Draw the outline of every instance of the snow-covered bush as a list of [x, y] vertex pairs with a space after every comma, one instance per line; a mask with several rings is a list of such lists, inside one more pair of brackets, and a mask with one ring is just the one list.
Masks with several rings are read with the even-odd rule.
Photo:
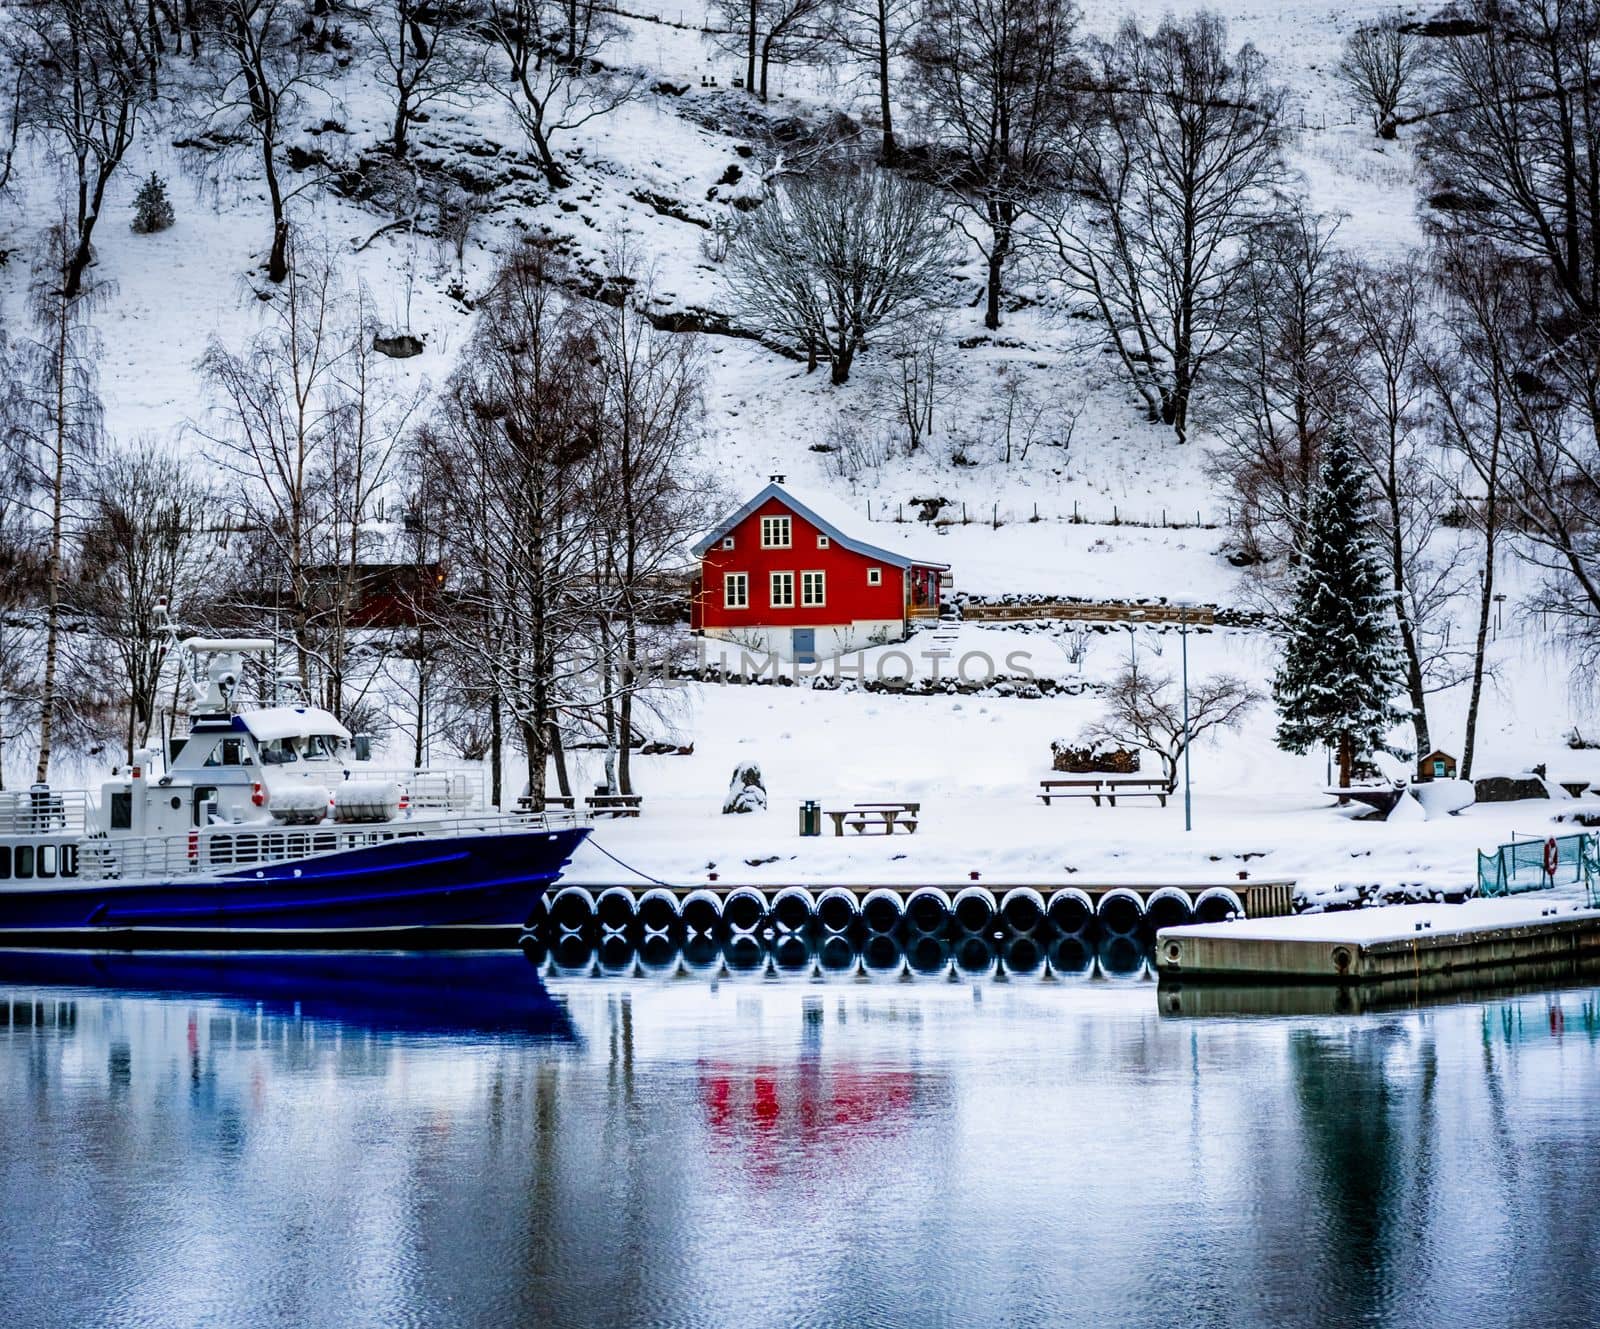
[[767, 795], [758, 764], [751, 762], [742, 762], [735, 768], [722, 809], [724, 814], [741, 814], [765, 810], [767, 806]]

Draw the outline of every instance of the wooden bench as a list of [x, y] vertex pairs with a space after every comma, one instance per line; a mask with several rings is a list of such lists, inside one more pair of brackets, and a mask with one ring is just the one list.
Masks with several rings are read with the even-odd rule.
[[[544, 810], [559, 810], [571, 812], [576, 811], [576, 801], [573, 796], [565, 795], [547, 795], [544, 800]], [[529, 811], [533, 810], [533, 801], [530, 795], [522, 795], [517, 800], [517, 805], [520, 810]]]
[[613, 817], [637, 817], [641, 815], [642, 805], [642, 796], [635, 794], [591, 795], [586, 801], [586, 806], [591, 815], [607, 815]]
[[1110, 807], [1115, 807], [1118, 798], [1155, 797], [1164, 808], [1168, 798], [1175, 793], [1176, 782], [1158, 778], [1088, 777], [1040, 780], [1041, 793], [1037, 795], [1048, 807], [1055, 799], [1078, 798], [1090, 798], [1098, 808], [1103, 798]]
[[920, 814], [920, 802], [896, 802], [866, 802], [854, 804], [848, 808], [825, 810], [825, 814], [832, 820], [836, 837], [842, 837], [847, 826], [858, 834], [864, 834], [867, 830], [881, 827], [884, 834], [892, 835], [896, 828], [903, 828], [909, 834], [915, 834]]
[[[1102, 779], [1096, 778], [1046, 779], [1040, 781], [1042, 791], [1038, 796], [1048, 807], [1054, 799], [1077, 798], [1092, 798], [1096, 806], [1100, 806]], [[1056, 792], [1063, 790], [1071, 792]]]
[[1137, 779], [1115, 778], [1104, 781], [1103, 789], [1110, 805], [1115, 807], [1117, 798], [1154, 797], [1159, 800], [1160, 806], [1165, 807], [1168, 797], [1175, 793], [1176, 782], [1163, 779]]

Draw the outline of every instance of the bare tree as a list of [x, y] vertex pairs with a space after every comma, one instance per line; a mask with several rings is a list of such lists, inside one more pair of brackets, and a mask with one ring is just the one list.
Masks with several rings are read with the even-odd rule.
[[712, 38], [725, 51], [746, 56], [745, 86], [764, 103], [768, 101], [769, 65], [775, 61], [781, 64], [801, 63], [818, 59], [833, 37], [832, 14], [833, 0], [714, 0], [712, 12], [716, 26]]
[[206, 573], [205, 556], [215, 537], [205, 529], [211, 494], [187, 459], [149, 442], [103, 454], [88, 476], [82, 536], [83, 608], [120, 671], [126, 708], [125, 749], [128, 761], [150, 739], [166, 657], [166, 621], [193, 621]]
[[1186, 747], [1209, 732], [1236, 729], [1262, 697], [1236, 676], [1218, 675], [1189, 683], [1187, 725], [1182, 698], [1171, 677], [1148, 670], [1122, 669], [1109, 685], [1105, 695], [1107, 709], [1103, 716], [1086, 729], [1083, 737], [1090, 742], [1104, 741], [1154, 754], [1161, 762], [1164, 776], [1173, 785]]
[[1410, 30], [1398, 12], [1357, 28], [1347, 40], [1335, 74], [1370, 117], [1375, 135], [1388, 140], [1396, 136], [1398, 120], [1411, 108], [1411, 95], [1421, 73], [1424, 61], [1421, 38]]
[[[1040, 396], [1016, 366], [1002, 366], [997, 370], [993, 417], [1001, 463], [1025, 462], [1033, 446], [1053, 434], [1058, 434], [1057, 425], [1060, 418], [1052, 399]], [[1070, 438], [1070, 424], [1064, 430]]]
[[475, 0], [375, 0], [357, 12], [357, 18], [372, 40], [375, 62], [390, 92], [394, 107], [389, 144], [395, 158], [407, 156], [410, 127], [429, 106], [450, 101], [464, 90], [478, 73], [476, 62], [472, 59], [467, 30], [481, 9]]
[[1435, 202], [1433, 225], [1442, 242], [1475, 247], [1485, 256], [1497, 254], [1519, 272], [1514, 287], [1519, 305], [1506, 325], [1515, 332], [1505, 401], [1513, 420], [1498, 458], [1507, 512], [1525, 536], [1522, 548], [1546, 576], [1541, 603], [1576, 640], [1581, 664], [1600, 652], [1600, 535], [1592, 517], [1600, 503], [1600, 252], [1597, 248], [1600, 188], [1600, 24], [1591, 0], [1476, 0], [1462, 16], [1470, 20], [1463, 35], [1430, 43], [1432, 73], [1440, 106], [1428, 119], [1420, 147]]
[[[355, 630], [360, 626], [363, 569], [376, 539], [370, 526], [393, 479], [402, 442], [411, 429], [413, 417], [427, 393], [423, 385], [408, 393], [394, 388], [383, 371], [387, 361], [373, 348], [378, 325], [364, 287], [355, 294], [349, 317], [336, 331], [341, 344], [333, 363], [326, 451], [317, 468], [326, 526], [317, 606], [324, 668], [324, 705], [338, 716], [364, 699], [366, 687], [351, 696], [351, 654]], [[376, 679], [369, 670], [366, 688]]]
[[685, 552], [694, 534], [705, 527], [709, 514], [710, 480], [694, 462], [703, 410], [704, 362], [699, 345], [691, 335], [657, 331], [638, 311], [634, 302], [648, 303], [651, 292], [625, 248], [612, 253], [617, 299], [594, 310], [589, 335], [596, 352], [594, 387], [589, 399], [595, 412], [589, 496], [601, 555], [596, 580], [601, 592], [598, 619], [615, 661], [615, 684], [604, 696], [616, 763], [614, 790], [633, 793], [630, 759], [637, 707], [658, 706], [665, 670], [650, 667], [648, 654], [663, 655], [670, 640], [659, 627], [675, 618], [683, 584], [691, 570]]
[[285, 186], [277, 157], [296, 117], [322, 85], [328, 65], [302, 33], [301, 23], [309, 23], [304, 10], [292, 0], [215, 0], [198, 11], [214, 43], [209, 63], [211, 77], [193, 142], [221, 151], [204, 159], [201, 170], [214, 170], [241, 155], [254, 157], [269, 198], [272, 222], [272, 239], [265, 272], [271, 282], [282, 282], [289, 273], [290, 204], [295, 196], [319, 182], [317, 173], [310, 171], [299, 185]]
[[529, 797], [537, 809], [544, 805], [549, 758], [559, 751], [560, 720], [574, 705], [584, 661], [575, 651], [594, 598], [592, 509], [582, 501], [589, 462], [596, 447], [591, 375], [598, 352], [588, 322], [574, 313], [559, 288], [568, 275], [549, 247], [529, 242], [505, 257], [480, 308], [479, 323], [428, 427], [418, 438], [415, 463], [439, 505], [440, 528], [454, 572], [447, 603], [436, 624], [488, 691], [492, 771], [499, 798], [501, 717], [508, 716], [527, 756]]
[[[38, 724], [41, 663], [41, 642], [34, 615], [45, 599], [46, 565], [35, 536], [36, 519], [30, 484], [31, 472], [15, 464], [15, 458], [7, 457], [8, 464], [0, 468], [0, 789], [4, 789], [5, 757], [13, 743], [31, 733]], [[26, 397], [15, 390], [24, 380], [21, 359], [0, 333], [0, 437], [15, 439]]]
[[155, 97], [154, 60], [144, 6], [119, 0], [43, 0], [39, 3], [13, 6], [1, 34], [18, 75], [16, 106], [20, 123], [39, 134], [68, 163], [74, 207], [75, 244], [63, 278], [66, 297], [76, 297], [92, 257], [92, 238], [108, 185], [135, 139], [138, 126]]
[[1518, 320], [1526, 303], [1518, 288], [1527, 275], [1486, 245], [1455, 240], [1442, 244], [1435, 253], [1435, 278], [1446, 296], [1434, 321], [1435, 335], [1424, 344], [1422, 366], [1435, 402], [1439, 443], [1464, 463], [1453, 487], [1457, 503], [1481, 535], [1476, 622], [1460, 776], [1470, 780], [1477, 748], [1477, 728], [1487, 667], [1486, 655], [1497, 590], [1497, 566], [1503, 533], [1503, 458], [1519, 413], [1516, 367], [1520, 358], [1515, 345]]
[[1450, 602], [1461, 587], [1454, 556], [1441, 557], [1435, 547], [1449, 493], [1431, 463], [1431, 448], [1425, 425], [1432, 404], [1423, 367], [1422, 322], [1428, 307], [1430, 284], [1421, 264], [1412, 258], [1386, 264], [1345, 263], [1341, 275], [1341, 301], [1353, 347], [1347, 379], [1351, 442], [1368, 469], [1379, 503], [1378, 524], [1393, 596], [1418, 760], [1433, 749], [1427, 710], [1428, 694], [1457, 682], [1445, 642]]
[[263, 543], [264, 584], [254, 589], [272, 599], [254, 607], [259, 615], [288, 620], [300, 685], [308, 697], [318, 681], [314, 578], [326, 537], [327, 513], [320, 490], [340, 408], [334, 392], [337, 362], [345, 347], [337, 335], [339, 292], [330, 266], [296, 257], [289, 267], [281, 301], [274, 305], [268, 325], [237, 352], [214, 339], [199, 364], [213, 408], [202, 435], [241, 482], [238, 492], [240, 516]]
[[876, 334], [885, 334], [929, 309], [954, 260], [952, 241], [936, 195], [929, 188], [873, 167], [787, 182], [745, 220], [729, 252], [730, 282], [739, 303], [758, 325], [801, 345], [811, 369], [826, 357], [835, 386], [846, 382], [856, 355]]
[[393, 650], [384, 656], [383, 670], [392, 689], [408, 703], [408, 716], [395, 707], [395, 727], [411, 737], [413, 767], [425, 767], [433, 739], [445, 740], [454, 719], [448, 682], [453, 670], [449, 637], [434, 630], [434, 620], [441, 614], [446, 562], [445, 540], [440, 523], [441, 510], [424, 479], [413, 485], [405, 497], [399, 545], [404, 561], [419, 573], [400, 598], [411, 624]]
[[1095, 114], [1068, 146], [1076, 189], [1057, 198], [1042, 220], [1041, 245], [1059, 280], [1085, 297], [1107, 327], [1131, 381], [1145, 400], [1151, 418], [1173, 427], [1179, 442], [1186, 441], [1191, 400], [1209, 368], [1241, 330], [1239, 290], [1250, 270], [1245, 241], [1276, 216], [1288, 175], [1284, 160], [1283, 90], [1270, 81], [1263, 57], [1248, 44], [1230, 53], [1224, 21], [1204, 10], [1182, 21], [1167, 19], [1149, 36], [1127, 23], [1112, 44], [1097, 48]]
[[57, 731], [73, 722], [69, 692], [59, 686], [63, 673], [63, 620], [69, 559], [73, 556], [70, 504], [100, 440], [103, 416], [95, 369], [97, 348], [90, 318], [104, 288], [83, 284], [71, 295], [66, 288], [77, 248], [77, 231], [69, 217], [47, 231], [36, 255], [29, 302], [37, 335], [17, 346], [19, 379], [12, 384], [12, 413], [6, 443], [11, 462], [25, 475], [35, 517], [44, 532], [43, 596], [43, 653], [37, 710], [40, 736], [36, 780], [47, 781]]
[[1462, 8], [1464, 35], [1430, 41], [1430, 69], [1440, 107], [1428, 120], [1419, 146], [1433, 197], [1450, 205], [1430, 214], [1437, 228], [1490, 239], [1506, 254], [1534, 258], [1548, 271], [1554, 295], [1588, 328], [1600, 317], [1600, 278], [1595, 197], [1600, 196], [1600, 26], [1592, 0], [1473, 0]]
[[1245, 267], [1236, 290], [1237, 331], [1215, 362], [1212, 382], [1217, 462], [1231, 487], [1230, 504], [1244, 557], [1276, 574], [1279, 564], [1296, 556], [1324, 439], [1339, 412], [1349, 360], [1337, 284], [1336, 224], [1300, 206], [1292, 206], [1280, 217], [1257, 228], [1245, 238]]
[[929, 0], [909, 52], [920, 113], [932, 132], [940, 178], [978, 227], [962, 227], [984, 255], [987, 267], [985, 327], [1000, 327], [1004, 269], [1014, 250], [1014, 230], [1032, 199], [1038, 195], [1059, 165], [1056, 142], [1076, 113], [1068, 87], [1075, 73], [1074, 32], [1079, 13], [1070, 0]]
[[843, 49], [870, 69], [877, 97], [881, 139], [880, 160], [887, 165], [894, 165], [898, 156], [892, 109], [893, 67], [909, 45], [919, 7], [918, 0], [835, 0], [834, 20], [839, 42]]
[[945, 408], [960, 397], [967, 385], [961, 364], [947, 335], [946, 319], [938, 310], [932, 310], [902, 321], [884, 342], [887, 358], [878, 364], [871, 380], [873, 397], [884, 414], [894, 417], [902, 429], [906, 450], [914, 453], [936, 434]]
[[610, 112], [636, 95], [637, 83], [631, 76], [604, 68], [597, 58], [619, 30], [610, 10], [594, 0], [492, 0], [483, 27], [491, 42], [505, 58], [508, 67], [484, 71], [489, 86], [506, 100], [524, 132], [551, 189], [560, 191], [570, 183], [568, 171], [553, 154], [552, 140]]
[[286, 622], [301, 688], [338, 716], [361, 699], [350, 691], [349, 655], [361, 592], [360, 576], [376, 501], [391, 477], [393, 458], [419, 398], [392, 391], [378, 375], [365, 296], [351, 298], [332, 264], [292, 252], [289, 278], [265, 328], [237, 352], [214, 340], [199, 365], [213, 402], [210, 417], [201, 431], [224, 465], [241, 479], [236, 498], [243, 522], [258, 543], [252, 610], [264, 627]]

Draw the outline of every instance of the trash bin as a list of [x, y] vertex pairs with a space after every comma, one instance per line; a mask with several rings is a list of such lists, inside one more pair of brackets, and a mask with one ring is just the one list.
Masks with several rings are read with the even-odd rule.
[[821, 835], [821, 804], [814, 800], [805, 800], [800, 804], [799, 815], [799, 834], [803, 837], [816, 837]]

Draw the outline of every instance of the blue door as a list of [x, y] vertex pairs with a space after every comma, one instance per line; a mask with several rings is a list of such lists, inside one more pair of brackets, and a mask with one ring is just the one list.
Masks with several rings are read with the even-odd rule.
[[792, 651], [794, 662], [810, 664], [816, 661], [814, 628], [797, 628], [792, 630]]

